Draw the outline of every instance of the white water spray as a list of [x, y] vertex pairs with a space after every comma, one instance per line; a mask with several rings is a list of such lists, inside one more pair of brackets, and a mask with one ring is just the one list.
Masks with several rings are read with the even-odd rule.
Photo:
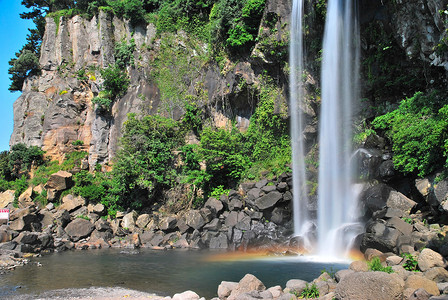
[[291, 130], [293, 173], [293, 208], [294, 236], [305, 236], [306, 225], [308, 221], [307, 209], [308, 203], [308, 197], [306, 185], [306, 174], [304, 158], [303, 115], [300, 105], [303, 105], [304, 94], [303, 87], [303, 78], [302, 76], [304, 67], [303, 42], [303, 27], [302, 23], [303, 17], [303, 0], [293, 0], [293, 4], [291, 16], [291, 27], [290, 32], [291, 36], [289, 61], [290, 65], [290, 98], [291, 120]]
[[318, 198], [318, 255], [340, 257], [345, 255], [348, 246], [360, 227], [356, 222], [357, 216], [356, 212], [357, 199], [352, 181], [352, 167], [350, 158], [352, 150], [352, 133], [351, 128], [353, 100], [358, 98], [359, 40], [359, 31], [357, 22], [356, 1], [344, 0], [329, 0], [328, 4], [323, 47], [322, 82], [322, 97], [320, 121], [320, 134], [319, 138], [320, 152]]

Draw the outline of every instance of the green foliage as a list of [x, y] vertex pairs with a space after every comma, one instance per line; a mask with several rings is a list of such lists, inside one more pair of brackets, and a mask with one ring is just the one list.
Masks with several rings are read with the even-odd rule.
[[444, 99], [436, 93], [432, 93], [428, 95], [418, 92], [412, 97], [402, 100], [398, 108], [375, 119], [372, 124], [376, 129], [385, 130], [387, 135], [391, 141], [394, 154], [393, 160], [396, 168], [405, 173], [412, 173], [414, 172], [423, 177], [440, 168], [447, 165], [447, 157], [448, 109], [448, 105], [445, 105]]
[[213, 197], [218, 198], [218, 200], [221, 195], [228, 195], [229, 191], [229, 189], [224, 189], [224, 186], [220, 185], [216, 187], [211, 191], [210, 196]]
[[28, 147], [24, 144], [20, 143], [12, 146], [8, 158], [9, 161], [8, 164], [9, 169], [13, 177], [18, 178], [20, 177], [20, 173], [26, 171], [30, 169], [33, 163], [36, 167], [44, 163], [43, 156], [44, 152], [40, 148], [36, 146], [32, 146]]
[[211, 187], [222, 185], [227, 186], [233, 182], [235, 183], [241, 178], [244, 171], [250, 164], [249, 158], [244, 155], [243, 149], [244, 145], [243, 140], [243, 136], [237, 129], [227, 130], [223, 129], [213, 130], [209, 127], [203, 129], [201, 140], [201, 148], [200, 152], [207, 166], [206, 171], [211, 176], [210, 183]]
[[39, 67], [39, 59], [36, 53], [31, 50], [27, 49], [23, 49], [20, 53], [16, 53], [17, 58], [14, 58], [9, 61], [9, 65], [11, 66], [8, 71], [11, 76], [10, 78], [12, 82], [9, 88], [10, 91], [21, 91], [25, 79], [29, 76], [38, 74], [40, 72]]
[[109, 5], [113, 8], [114, 13], [119, 16], [130, 20], [131, 24], [134, 26], [145, 23], [145, 16], [146, 10], [145, 12], [143, 1], [139, 0], [108, 0], [107, 3]]
[[386, 267], [382, 265], [380, 260], [378, 257], [374, 257], [371, 261], [367, 262], [368, 266], [369, 266], [369, 270], [374, 271], [379, 271], [389, 273], [393, 273], [393, 271], [391, 267], [390, 266], [386, 266]]
[[110, 96], [112, 101], [116, 99], [116, 98], [124, 95], [128, 88], [130, 81], [126, 72], [121, 69], [118, 65], [110, 65], [106, 68], [100, 71], [104, 81], [103, 85], [105, 90]]
[[134, 114], [129, 114], [128, 119], [124, 125], [124, 131], [121, 143], [122, 148], [117, 155], [115, 163], [112, 170], [113, 180], [111, 189], [114, 197], [111, 201], [120, 206], [138, 208], [142, 206], [143, 202], [159, 191], [165, 186], [169, 186], [175, 177], [172, 150], [182, 143], [176, 127], [176, 123], [171, 119], [165, 118], [158, 116], [146, 116], [139, 120]]
[[91, 100], [93, 105], [98, 105], [99, 109], [102, 110], [107, 111], [109, 110], [111, 106], [113, 101], [110, 98], [106, 97], [96, 96], [98, 97], [95, 97]]
[[416, 258], [412, 254], [408, 253], [403, 253], [401, 256], [405, 259], [405, 263], [403, 264], [403, 268], [409, 271], [418, 272], [418, 262]]
[[128, 66], [134, 64], [134, 52], [136, 47], [134, 39], [131, 39], [129, 44], [124, 40], [123, 40], [115, 45], [115, 63], [120, 69], [124, 69]]
[[22, 177], [17, 179], [12, 183], [12, 187], [15, 191], [14, 196], [14, 206], [17, 207], [18, 203], [18, 199], [21, 194], [27, 189], [29, 185], [27, 179], [25, 175], [22, 175]]
[[89, 202], [98, 203], [106, 196], [106, 188], [104, 185], [105, 178], [97, 173], [96, 175], [92, 174], [87, 171], [83, 170], [73, 176], [74, 186], [72, 189], [72, 192], [77, 195], [79, 195], [87, 199]]
[[72, 145], [75, 146], [83, 146], [84, 144], [85, 143], [81, 140], [76, 140], [72, 142]]
[[300, 296], [302, 298], [319, 298], [319, 291], [316, 284], [314, 283], [310, 285], [309, 286], [307, 282], [306, 286], [302, 292]]
[[185, 113], [182, 119], [182, 125], [184, 129], [189, 130], [193, 130], [194, 133], [197, 134], [201, 131], [202, 127], [202, 120], [201, 115], [202, 113], [200, 109], [195, 102], [187, 102], [184, 107], [185, 109]]

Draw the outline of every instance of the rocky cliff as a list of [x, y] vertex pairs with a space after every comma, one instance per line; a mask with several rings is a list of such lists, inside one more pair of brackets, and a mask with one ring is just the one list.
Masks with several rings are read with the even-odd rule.
[[[277, 111], [287, 110], [287, 56], [288, 26], [291, 0], [267, 0], [260, 28], [258, 41], [250, 55], [217, 62], [209, 55], [207, 45], [183, 32], [158, 35], [154, 25], [133, 27], [130, 23], [106, 12], [101, 12], [90, 20], [77, 16], [70, 18], [47, 18], [40, 59], [41, 75], [28, 78], [23, 87], [23, 92], [14, 105], [14, 129], [9, 145], [19, 143], [40, 146], [53, 158], [59, 159], [74, 147], [72, 143], [78, 140], [82, 141], [84, 150], [88, 150], [90, 166], [109, 162], [116, 152], [122, 126], [128, 113], [135, 112], [166, 115], [177, 119], [184, 113], [182, 98], [186, 95], [194, 95], [206, 115], [218, 126], [224, 126], [230, 121], [235, 120], [241, 129], [247, 128], [249, 120], [257, 104], [262, 76], [267, 72], [275, 79], [278, 87]], [[379, 48], [374, 37], [369, 37], [369, 24], [375, 23], [392, 37], [391, 44], [399, 46], [402, 56], [396, 59], [401, 62], [400, 68], [418, 69], [414, 74], [425, 75], [425, 82], [446, 85], [446, 73], [448, 69], [447, 40], [447, 1], [422, 0], [385, 2], [381, 1], [360, 1], [361, 22], [363, 29], [363, 53], [364, 59], [374, 55], [373, 49]], [[125, 95], [114, 102], [111, 112], [105, 113], [95, 108], [90, 100], [100, 92], [102, 80], [99, 70], [115, 62], [115, 45], [123, 41], [131, 42], [135, 42], [134, 65], [128, 67], [131, 83]], [[315, 9], [319, 1], [311, 1], [306, 4], [307, 22], [311, 22], [307, 34], [309, 79], [310, 105], [305, 109], [309, 117], [307, 131], [314, 134], [318, 107], [319, 68], [318, 61], [323, 23]], [[368, 95], [377, 87], [373, 84], [364, 84], [364, 94]], [[160, 72], [155, 68], [163, 68], [172, 76], [156, 77]], [[373, 66], [381, 70], [379, 63], [374, 60]]]

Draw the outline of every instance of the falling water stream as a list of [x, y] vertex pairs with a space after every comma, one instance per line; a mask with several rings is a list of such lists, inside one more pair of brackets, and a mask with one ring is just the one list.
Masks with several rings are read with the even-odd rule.
[[318, 207], [318, 255], [340, 257], [345, 255], [347, 247], [358, 232], [360, 227], [356, 222], [357, 216], [356, 212], [357, 202], [355, 190], [352, 180], [352, 166], [350, 157], [352, 152], [352, 133], [351, 128], [353, 105], [353, 100], [357, 98], [358, 92], [359, 46], [359, 34], [355, 1], [339, 0], [329, 0], [328, 3], [323, 46], [322, 81], [322, 97], [319, 134], [320, 156], [319, 166]]
[[306, 185], [306, 178], [303, 130], [303, 115], [301, 107], [304, 98], [303, 81], [302, 77], [304, 61], [303, 48], [303, 0], [294, 0], [291, 15], [291, 26], [290, 33], [291, 37], [290, 46], [290, 98], [291, 120], [292, 159], [293, 161], [293, 198], [294, 236], [305, 236], [308, 219], [307, 209], [308, 201], [308, 195]]

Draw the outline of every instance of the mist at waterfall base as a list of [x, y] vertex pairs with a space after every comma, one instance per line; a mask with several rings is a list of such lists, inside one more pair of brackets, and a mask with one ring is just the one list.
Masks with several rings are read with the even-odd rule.
[[[32, 259], [31, 263], [15, 270], [1, 275], [0, 298], [5, 299], [47, 299], [46, 295], [48, 291], [63, 289], [58, 294], [63, 296], [53, 299], [65, 299], [64, 295], [76, 293], [76, 289], [92, 287], [119, 287], [157, 294], [163, 296], [192, 290], [202, 297], [209, 299], [216, 297], [218, 286], [222, 281], [231, 281], [238, 282], [248, 273], [253, 274], [263, 282], [267, 288], [277, 285], [284, 287], [289, 279], [299, 279], [310, 281], [319, 276], [324, 269], [334, 271], [347, 268], [347, 264], [312, 262], [295, 257], [271, 257], [231, 260], [221, 259], [226, 252], [205, 250], [201, 251], [184, 250], [157, 251], [148, 249], [132, 250], [106, 249], [84, 251], [69, 251], [47, 255], [38, 258]], [[37, 260], [42, 266], [36, 267]]]
[[[330, 0], [328, 2], [324, 36], [321, 80], [322, 92], [321, 111], [319, 121], [319, 163], [317, 220], [312, 220], [317, 222], [317, 245], [311, 245], [310, 252], [316, 252], [320, 257], [346, 258], [354, 239], [362, 230], [362, 226], [358, 223], [357, 200], [358, 187], [353, 184], [352, 145], [352, 136], [351, 125], [354, 99], [358, 99], [359, 79], [359, 31], [357, 17], [356, 1]], [[307, 212], [306, 184], [303, 137], [303, 118], [300, 107], [304, 103], [303, 79], [303, 42], [302, 38], [303, 0], [294, 0], [291, 21], [291, 41], [290, 58], [291, 72], [290, 79], [292, 143], [293, 152], [294, 202], [293, 208], [294, 218], [294, 233], [302, 237], [307, 245], [306, 231], [310, 228]]]

